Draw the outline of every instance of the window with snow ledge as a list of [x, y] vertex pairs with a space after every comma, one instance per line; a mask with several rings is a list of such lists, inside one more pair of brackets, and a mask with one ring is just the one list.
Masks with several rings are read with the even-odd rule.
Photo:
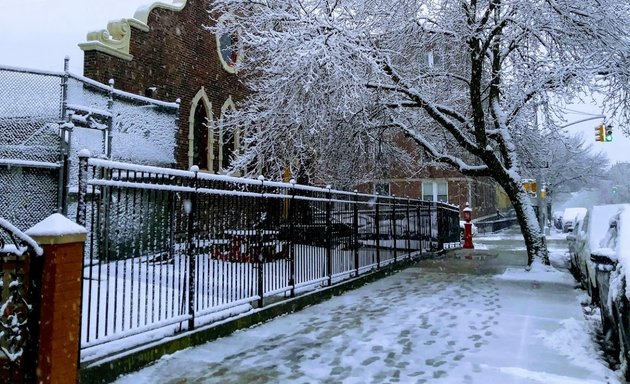
[[227, 21], [231, 20], [230, 16], [225, 15], [220, 17], [218, 21], [219, 31], [216, 35], [216, 42], [219, 58], [224, 69], [230, 73], [235, 73], [237, 64], [239, 63], [241, 58], [239, 52], [239, 35], [238, 31], [230, 31], [223, 27]]
[[448, 181], [422, 181], [422, 200], [433, 201], [448, 202]]

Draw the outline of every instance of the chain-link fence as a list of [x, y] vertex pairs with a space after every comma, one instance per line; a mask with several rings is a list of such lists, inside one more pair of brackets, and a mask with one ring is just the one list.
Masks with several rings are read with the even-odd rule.
[[19, 228], [26, 229], [57, 210], [59, 205], [60, 149], [59, 123], [61, 116], [62, 95], [61, 90], [62, 78], [59, 74], [0, 67], [0, 217], [4, 217]]
[[113, 84], [105, 85], [68, 72], [66, 63], [64, 72], [47, 72], [0, 66], [0, 217], [5, 217], [21, 229], [26, 229], [54, 212], [61, 211], [73, 216], [76, 209], [73, 203], [76, 194], [78, 154], [81, 149], [88, 149], [93, 156], [150, 165], [171, 166], [175, 163], [174, 155], [176, 140], [178, 104], [160, 101], [116, 90]]

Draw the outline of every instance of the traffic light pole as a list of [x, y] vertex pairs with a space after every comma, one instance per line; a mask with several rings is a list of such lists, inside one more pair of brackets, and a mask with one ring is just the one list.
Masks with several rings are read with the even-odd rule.
[[591, 120], [604, 119], [607, 117], [603, 115], [592, 115], [594, 116], [590, 117], [576, 121], [569, 123], [559, 127], [561, 129], [563, 129], [570, 126], [584, 122], [591, 121]]
[[546, 216], [547, 212], [546, 207], [543, 207], [542, 190], [543, 184], [542, 179], [543, 177], [541, 169], [543, 168], [538, 168], [537, 181], [536, 195], [536, 199], [538, 210], [538, 215], [539, 225], [542, 232], [546, 235], [548, 235], [547, 231], [546, 220]]

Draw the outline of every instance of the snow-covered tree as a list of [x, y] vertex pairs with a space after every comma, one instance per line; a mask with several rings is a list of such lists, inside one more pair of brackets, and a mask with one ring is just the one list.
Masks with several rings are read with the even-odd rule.
[[595, 152], [592, 145], [586, 144], [582, 135], [558, 136], [554, 141], [544, 142], [544, 138], [540, 138], [544, 145], [535, 148], [536, 155], [523, 155], [530, 159], [535, 157], [535, 160], [524, 160], [525, 174], [531, 178], [541, 177], [548, 190], [557, 193], [575, 192], [585, 188], [591, 188], [604, 180], [609, 162], [607, 156], [602, 152]]
[[[400, 132], [418, 144], [417, 151], [437, 162], [445, 163], [470, 176], [491, 176], [507, 193], [516, 211], [527, 246], [529, 264], [537, 255], [547, 262], [547, 250], [529, 198], [520, 181], [524, 170], [521, 155], [524, 146], [534, 153], [539, 145], [538, 118], [553, 122], [559, 111], [548, 101], [568, 101], [572, 95], [606, 88], [610, 103], [617, 107], [628, 89], [627, 77], [629, 4], [622, 0], [411, 0], [214, 0], [210, 15], [231, 15], [209, 29], [215, 33], [238, 34], [238, 45], [244, 59], [237, 64], [237, 69], [252, 91], [251, 97], [240, 105], [232, 121], [241, 126], [258, 127], [247, 141], [251, 148], [234, 164], [241, 167], [259, 157], [276, 164], [279, 173], [288, 164], [312, 164], [314, 157], [335, 153], [364, 154], [364, 161], [378, 160], [379, 146]], [[343, 163], [343, 156], [331, 161]]]
[[595, 188], [599, 199], [598, 204], [613, 204], [626, 203], [630, 202], [630, 183], [627, 181], [630, 180], [630, 163], [624, 162], [613, 164], [605, 174], [604, 180]]

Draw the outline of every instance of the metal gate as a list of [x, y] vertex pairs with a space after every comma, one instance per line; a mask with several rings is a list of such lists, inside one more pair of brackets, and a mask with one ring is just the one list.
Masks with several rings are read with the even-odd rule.
[[40, 255], [42, 251], [35, 243], [6, 220], [0, 217], [0, 383], [35, 383], [38, 351], [40, 304], [40, 293], [43, 259]]

